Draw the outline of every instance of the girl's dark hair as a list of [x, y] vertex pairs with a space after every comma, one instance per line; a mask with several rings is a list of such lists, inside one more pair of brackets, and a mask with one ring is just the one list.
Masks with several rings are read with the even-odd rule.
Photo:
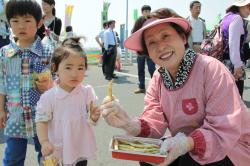
[[233, 6], [235, 5], [231, 6], [230, 7], [226, 9], [226, 13], [232, 12], [233, 13], [239, 13], [239, 7], [237, 6]]
[[6, 5], [5, 11], [8, 22], [10, 23], [10, 19], [13, 18], [18, 15], [23, 16], [28, 14], [33, 16], [38, 24], [42, 17], [42, 11], [40, 5], [34, 0], [9, 0]]
[[52, 13], [54, 17], [56, 14], [55, 4], [55, 0], [41, 0], [44, 2], [50, 5], [50, 6], [53, 5], [54, 5], [54, 8], [52, 9]]
[[71, 37], [73, 38], [68, 38], [63, 41], [61, 45], [61, 46], [56, 49], [55, 50], [52, 56], [51, 63], [52, 65], [53, 63], [51, 70], [53, 75], [54, 74], [58, 71], [59, 64], [65, 59], [69, 57], [70, 53], [69, 49], [70, 50], [72, 50], [76, 52], [79, 52], [82, 57], [84, 58], [85, 62], [85, 69], [87, 69], [87, 57], [85, 52], [81, 45], [80, 40], [81, 39], [86, 39], [83, 37]]

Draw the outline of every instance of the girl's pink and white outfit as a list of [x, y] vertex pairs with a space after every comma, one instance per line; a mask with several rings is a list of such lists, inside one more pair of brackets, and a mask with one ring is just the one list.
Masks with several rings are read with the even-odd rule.
[[241, 99], [233, 77], [224, 65], [214, 58], [202, 55], [197, 55], [192, 51], [188, 50], [180, 67], [177, 76], [176, 82], [173, 83], [167, 71], [164, 72], [162, 68], [155, 72], [153, 77], [148, 87], [144, 102], [145, 102], [144, 111], [138, 120], [141, 122], [141, 132], [139, 136], [148, 137], [159, 138], [163, 136], [167, 128], [173, 136], [179, 132], [183, 132], [193, 138], [195, 143], [194, 150], [189, 154], [193, 159], [202, 165], [222, 160], [227, 156], [237, 166], [250, 166], [250, 113]]
[[55, 149], [55, 155], [62, 159], [63, 165], [74, 165], [77, 161], [86, 160], [90, 159], [95, 157], [96, 147], [95, 136], [94, 131], [92, 125], [88, 123], [88, 107], [91, 101], [96, 102], [97, 98], [94, 91], [92, 87], [88, 85], [88, 86], [79, 85], [73, 90], [69, 93], [58, 86], [56, 86], [44, 93], [41, 97], [37, 105], [36, 122], [48, 122], [48, 133], [49, 141], [54, 145]]

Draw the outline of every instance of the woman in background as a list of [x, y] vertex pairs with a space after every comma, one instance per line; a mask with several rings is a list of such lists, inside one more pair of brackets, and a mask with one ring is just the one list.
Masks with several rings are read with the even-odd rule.
[[42, 0], [42, 8], [44, 15], [43, 17], [44, 21], [44, 25], [39, 29], [37, 33], [41, 39], [43, 39], [45, 35], [46, 35], [52, 38], [54, 40], [58, 42], [61, 31], [62, 23], [60, 18], [56, 17], [55, 0]]
[[242, 18], [246, 18], [249, 16], [250, 12], [250, 0], [235, 0], [235, 1], [231, 6], [227, 8], [226, 13], [227, 13], [223, 18], [221, 22], [221, 30], [223, 35], [224, 53], [223, 58], [223, 62], [230, 71], [234, 76], [237, 87], [242, 98], [244, 87], [245, 73], [244, 69], [244, 65], [246, 61], [244, 57], [245, 56], [243, 47], [246, 40], [247, 33], [247, 29], [244, 23], [244, 19]]

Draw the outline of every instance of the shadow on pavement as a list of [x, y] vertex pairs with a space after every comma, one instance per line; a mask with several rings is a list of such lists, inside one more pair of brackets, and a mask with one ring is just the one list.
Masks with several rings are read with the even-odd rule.
[[250, 101], [245, 101], [244, 99], [244, 102], [249, 109], [250, 107]]

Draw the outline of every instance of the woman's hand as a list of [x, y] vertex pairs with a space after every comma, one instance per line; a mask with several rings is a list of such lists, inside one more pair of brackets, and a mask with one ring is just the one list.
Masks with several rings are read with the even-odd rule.
[[237, 80], [241, 77], [243, 76], [244, 72], [243, 68], [242, 67], [238, 67], [240, 68], [236, 68], [234, 71], [234, 76], [236, 81]]
[[163, 141], [165, 142], [162, 142], [160, 150], [161, 154], [166, 154], [167, 156], [164, 162], [158, 165], [159, 166], [166, 166], [170, 164], [180, 156], [185, 154], [193, 149], [194, 143], [192, 138], [191, 137], [187, 137], [184, 133], [177, 133], [177, 135], [171, 138], [168, 138]]
[[107, 123], [112, 126], [114, 127], [121, 128], [125, 129], [130, 122], [131, 120], [125, 111], [122, 109], [120, 104], [118, 100], [116, 98], [115, 100], [106, 102], [103, 103], [101, 107], [102, 113], [102, 115]]
[[44, 156], [48, 156], [53, 153], [54, 149], [54, 147], [48, 140], [41, 143], [41, 151], [43, 155]]

